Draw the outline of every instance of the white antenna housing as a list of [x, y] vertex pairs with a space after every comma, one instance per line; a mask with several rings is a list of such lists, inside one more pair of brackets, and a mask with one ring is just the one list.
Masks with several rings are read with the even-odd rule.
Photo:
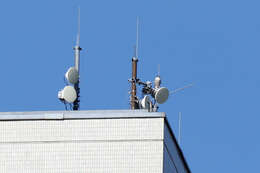
[[160, 87], [161, 83], [161, 79], [160, 76], [156, 76], [154, 80], [154, 85], [155, 89], [161, 88]]
[[162, 104], [167, 101], [169, 94], [169, 90], [167, 88], [163, 87], [160, 88], [155, 90], [155, 101], [156, 99], [157, 103]]
[[141, 101], [141, 105], [142, 109], [150, 109], [150, 107], [151, 101], [149, 96], [147, 95], [145, 96], [144, 97]]
[[76, 84], [79, 80], [79, 74], [75, 67], [70, 67], [66, 73], [65, 76], [68, 82], [70, 82], [72, 84]]
[[154, 80], [154, 85], [155, 89], [161, 88], [160, 87], [161, 83], [160, 72], [160, 64], [158, 64], [158, 70], [157, 75]]
[[77, 96], [76, 89], [75, 91], [74, 87], [70, 86], [65, 86], [63, 90], [59, 91], [58, 96], [59, 99], [62, 100], [63, 100], [69, 103], [72, 103], [76, 100]]

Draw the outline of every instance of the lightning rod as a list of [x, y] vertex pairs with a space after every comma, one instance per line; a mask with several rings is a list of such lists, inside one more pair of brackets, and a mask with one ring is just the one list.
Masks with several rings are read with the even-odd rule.
[[138, 100], [136, 94], [137, 94], [137, 90], [136, 85], [138, 80], [137, 77], [137, 70], [138, 54], [138, 50], [139, 34], [139, 17], [137, 17], [136, 30], [136, 41], [135, 50], [135, 54], [132, 59], [132, 71], [131, 88], [131, 101], [130, 99], [131, 108], [132, 110], [137, 109], [138, 109], [139, 105], [138, 107]]

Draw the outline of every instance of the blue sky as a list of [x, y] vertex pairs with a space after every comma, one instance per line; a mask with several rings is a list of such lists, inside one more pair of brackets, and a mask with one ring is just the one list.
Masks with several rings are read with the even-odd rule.
[[182, 135], [181, 146], [192, 172], [208, 173], [231, 172], [257, 172], [258, 168], [260, 151], [259, 126], [260, 119], [259, 114], [260, 83], [259, 76], [260, 50], [260, 38], [259, 1], [223, 0], [213, 1], [199, 0], [195, 1], [191, 0], [181, 1], [174, 0], [146, 1], [133, 0], [129, 1], [103, 0], [88, 1], [74, 0], [14, 1], [0, 1], [0, 35], [1, 65], [0, 71], [1, 79], [1, 88], [0, 111], [64, 110], [64, 106], [57, 99], [57, 91], [64, 87], [63, 76], [67, 69], [74, 64], [72, 48], [75, 44], [77, 26], [77, 6], [81, 6], [81, 47], [83, 47], [81, 62], [81, 109], [129, 109], [128, 98], [129, 85], [128, 80], [131, 74], [131, 59], [135, 42], [135, 30], [136, 16], [140, 16], [139, 77], [143, 80], [152, 80], [157, 72], [157, 67], [160, 63], [163, 85], [172, 90], [193, 82], [193, 87], [171, 96], [167, 102], [160, 107], [160, 111], [166, 112], [173, 129], [177, 134], [178, 124], [178, 112], [182, 112]]

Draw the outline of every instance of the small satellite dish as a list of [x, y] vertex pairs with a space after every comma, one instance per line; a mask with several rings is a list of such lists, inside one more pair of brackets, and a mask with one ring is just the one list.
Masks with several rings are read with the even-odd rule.
[[167, 88], [163, 87], [160, 88], [155, 90], [155, 99], [159, 104], [163, 104], [168, 98], [169, 94], [169, 90]]
[[72, 103], [76, 100], [77, 96], [76, 89], [75, 91], [74, 87], [70, 86], [65, 86], [63, 90], [59, 92], [58, 97], [60, 98], [58, 99], [64, 100], [69, 103]]
[[151, 101], [149, 96], [148, 95], [144, 96], [144, 97], [141, 101], [141, 107], [144, 109], [149, 109], [150, 107], [150, 105]]
[[65, 76], [69, 83], [70, 82], [72, 84], [76, 84], [78, 82], [79, 78], [79, 74], [75, 67], [70, 67], [66, 73]]

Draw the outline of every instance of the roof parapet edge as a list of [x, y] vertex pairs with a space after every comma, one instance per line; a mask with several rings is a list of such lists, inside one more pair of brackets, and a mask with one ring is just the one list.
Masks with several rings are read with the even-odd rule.
[[163, 118], [165, 117], [165, 113], [161, 112], [150, 112], [143, 110], [90, 110], [84, 111], [44, 111], [22, 112], [0, 112], [0, 121], [15, 120], [56, 120], [77, 119], [110, 119], [129, 118]]

